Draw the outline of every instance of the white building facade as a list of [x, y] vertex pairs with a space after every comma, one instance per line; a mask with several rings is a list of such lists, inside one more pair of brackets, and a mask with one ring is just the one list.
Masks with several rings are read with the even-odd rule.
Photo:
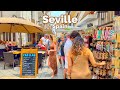
[[[14, 17], [23, 18], [35, 23], [36, 24], [38, 24], [38, 11], [0, 11], [0, 17]], [[17, 42], [19, 46], [21, 46], [19, 42], [20, 42], [21, 38], [20, 40], [20, 33], [10, 33], [12, 34], [8, 33], [0, 33], [0, 39], [4, 41], [13, 41]], [[29, 40], [32, 38], [31, 37], [29, 34], [25, 33], [21, 33], [22, 39], [22, 45], [26, 45], [27, 42], [31, 42], [33, 40]]]
[[87, 15], [81, 20], [77, 23], [77, 27], [79, 27], [83, 30], [84, 30], [90, 27], [90, 25], [94, 27], [98, 25], [98, 22], [97, 13], [93, 13], [95, 14], [89, 14]]

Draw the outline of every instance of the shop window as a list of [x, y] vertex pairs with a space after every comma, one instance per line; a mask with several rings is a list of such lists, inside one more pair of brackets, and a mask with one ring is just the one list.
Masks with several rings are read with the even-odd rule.
[[99, 25], [107, 23], [113, 20], [112, 16], [113, 18], [113, 11], [102, 11], [98, 13], [98, 17], [100, 20], [99, 21]]
[[8, 35], [10, 34], [6, 33], [6, 41], [8, 41]]
[[38, 39], [37, 38], [38, 42], [42, 37], [42, 34], [40, 33], [36, 34], [38, 35], [37, 37]]
[[15, 40], [16, 38], [16, 36], [14, 32], [13, 35], [13, 41], [17, 41]]
[[101, 13], [101, 24], [103, 24], [103, 13]]
[[32, 40], [32, 35], [31, 34], [27, 34], [28, 36], [28, 42], [31, 42]]
[[102, 15], [102, 13], [100, 13], [100, 20], [99, 25], [103, 24], [102, 23], [102, 19], [101, 21]]
[[0, 34], [0, 41], [1, 39], [1, 32]]
[[29, 34], [27, 34], [28, 40], [29, 43]]
[[30, 34], [28, 34], [28, 42], [30, 42]]
[[6, 41], [5, 36], [5, 32], [3, 32], [3, 41]]
[[105, 12], [105, 24], [107, 21], [107, 12]]
[[32, 34], [30, 34], [30, 43], [32, 40]]
[[11, 33], [8, 33], [9, 37], [9, 41], [11, 41]]
[[112, 14], [112, 10], [110, 13], [110, 21], [112, 21], [113, 15]]
[[102, 24], [106, 23], [105, 22], [105, 12], [103, 12], [102, 15]]
[[97, 18], [101, 17], [100, 16], [100, 13], [97, 13]]

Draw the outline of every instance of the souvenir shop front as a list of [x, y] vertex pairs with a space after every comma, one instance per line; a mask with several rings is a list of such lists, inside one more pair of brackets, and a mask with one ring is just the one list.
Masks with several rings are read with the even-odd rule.
[[106, 63], [106, 65], [98, 67], [92, 68], [94, 67], [91, 67], [92, 73], [95, 79], [119, 79], [120, 61], [120, 17], [115, 17], [114, 22], [115, 23], [111, 26], [105, 26], [99, 27], [96, 29], [94, 29], [93, 34], [93, 41], [91, 45], [93, 46], [93, 51], [92, 51], [96, 61], [99, 62], [105, 61]]

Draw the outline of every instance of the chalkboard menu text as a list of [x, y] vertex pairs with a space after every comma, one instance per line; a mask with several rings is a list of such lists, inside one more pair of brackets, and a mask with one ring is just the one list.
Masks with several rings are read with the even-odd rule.
[[21, 63], [20, 76], [24, 78], [24, 77], [26, 78], [29, 77], [27, 78], [32, 77], [36, 77], [37, 71], [37, 59], [38, 55], [37, 57], [38, 50], [36, 49], [22, 49], [21, 52]]

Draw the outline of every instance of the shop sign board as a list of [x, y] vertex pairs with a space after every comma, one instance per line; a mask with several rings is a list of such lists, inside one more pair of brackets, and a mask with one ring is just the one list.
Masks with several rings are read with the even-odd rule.
[[37, 69], [38, 65], [38, 50], [36, 49], [22, 49], [21, 51], [21, 55], [20, 68], [20, 77], [23, 78], [35, 78], [38, 72], [38, 67]]

